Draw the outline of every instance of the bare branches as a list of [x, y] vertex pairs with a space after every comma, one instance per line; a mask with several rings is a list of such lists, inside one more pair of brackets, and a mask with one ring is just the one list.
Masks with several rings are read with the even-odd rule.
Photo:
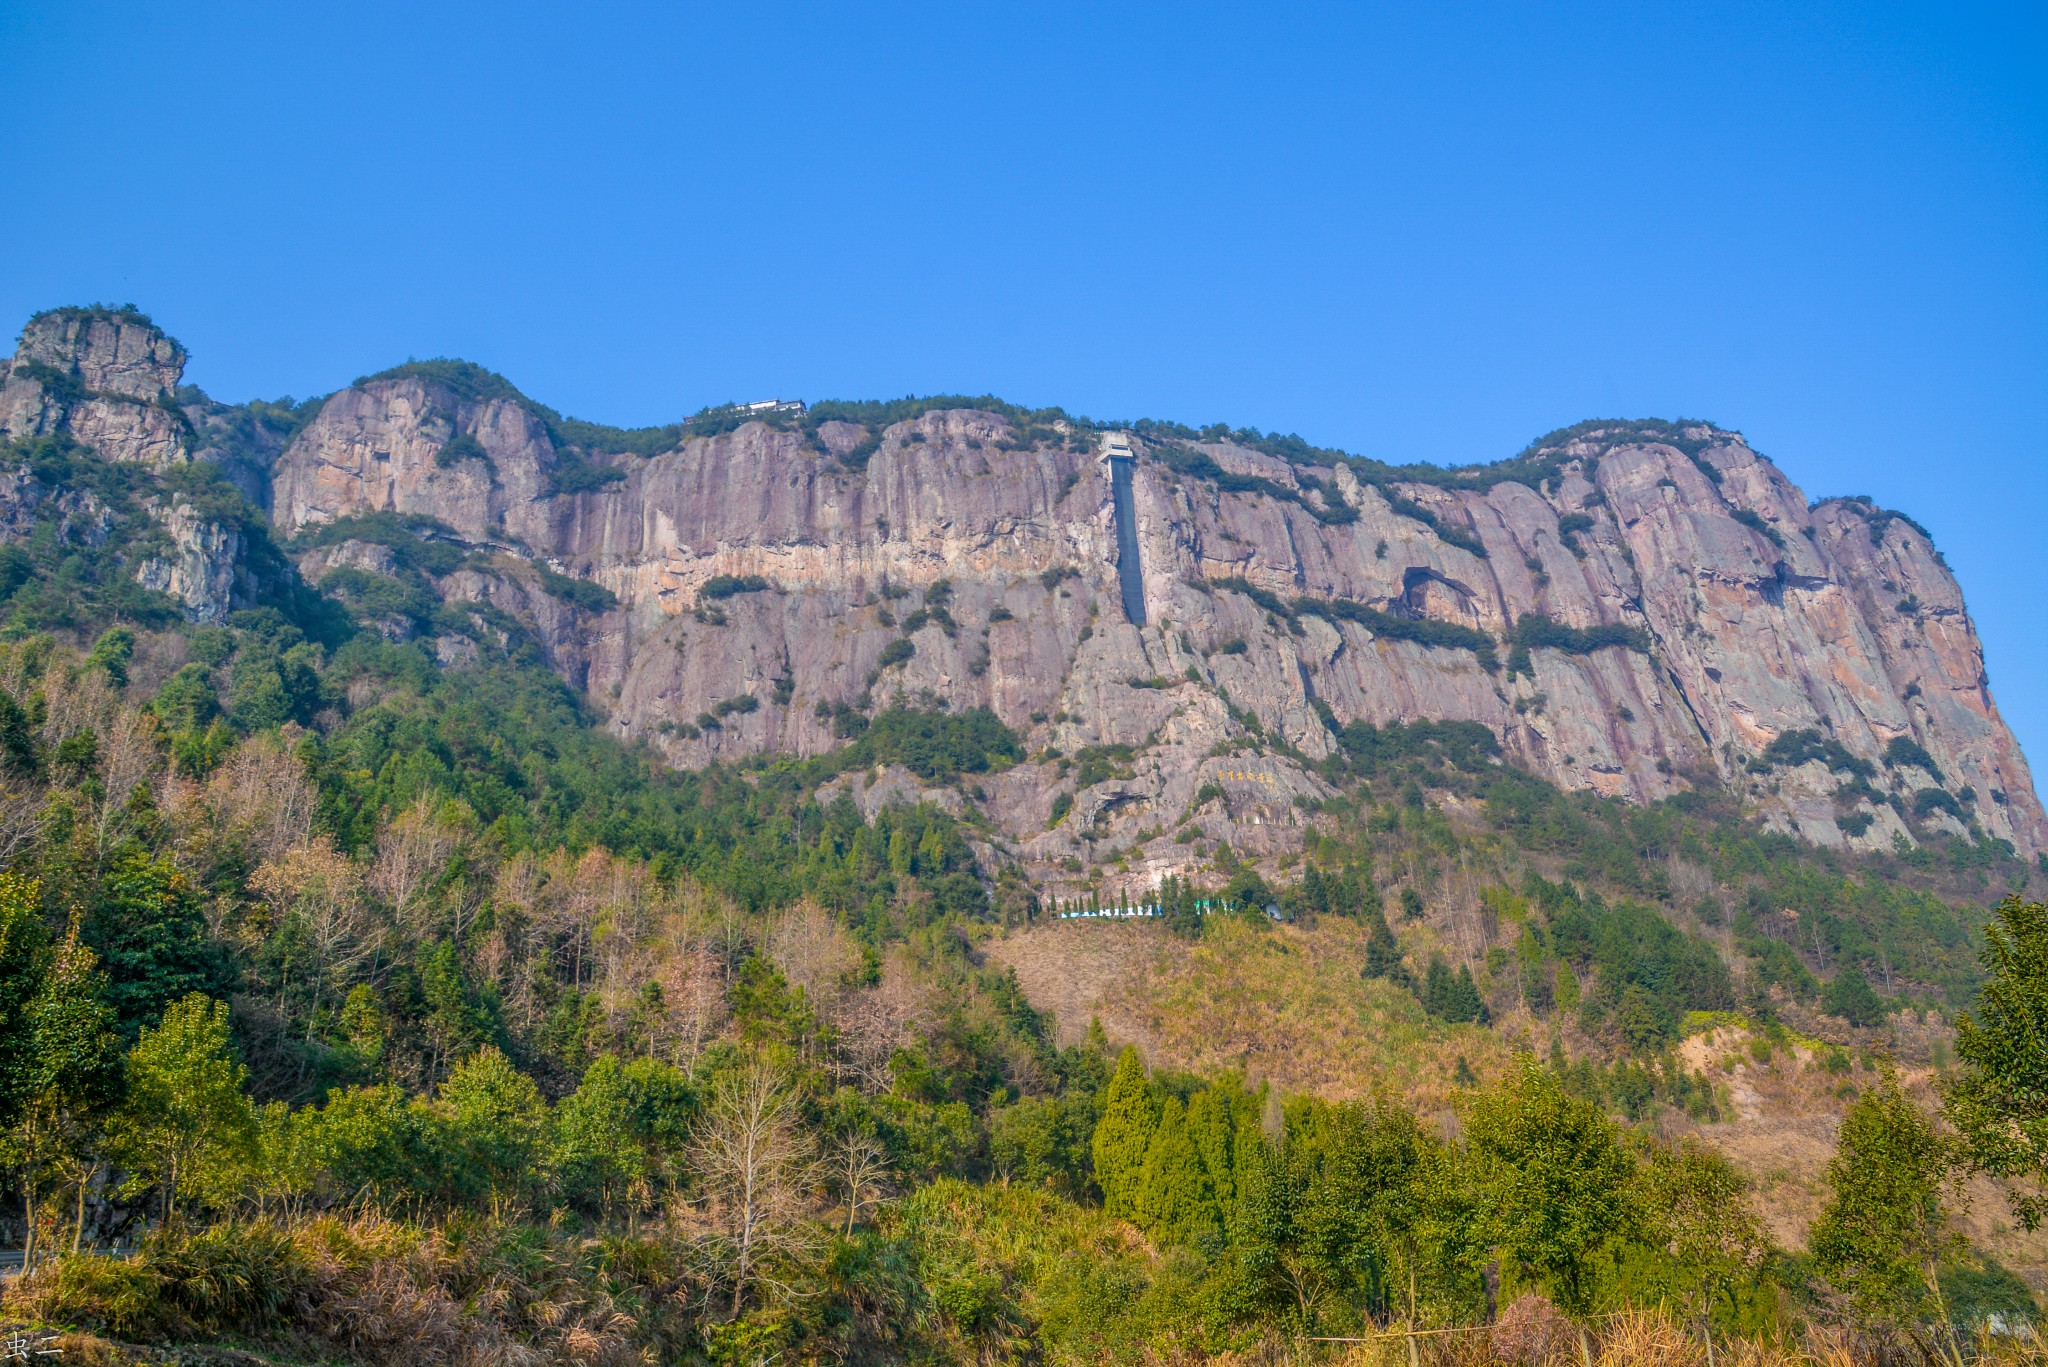
[[891, 1174], [886, 1149], [870, 1130], [849, 1128], [834, 1136], [828, 1144], [825, 1164], [846, 1205], [846, 1234], [850, 1239], [862, 1207], [876, 1204], [886, 1192], [886, 1185]]
[[797, 1098], [779, 1072], [758, 1061], [721, 1077], [692, 1136], [690, 1156], [706, 1198], [706, 1213], [719, 1237], [703, 1246], [721, 1280], [732, 1285], [731, 1313], [740, 1313], [751, 1291], [786, 1300], [795, 1288], [780, 1274], [779, 1264], [811, 1247], [816, 1237], [805, 1225], [805, 1197], [817, 1179], [811, 1143], [797, 1123]]

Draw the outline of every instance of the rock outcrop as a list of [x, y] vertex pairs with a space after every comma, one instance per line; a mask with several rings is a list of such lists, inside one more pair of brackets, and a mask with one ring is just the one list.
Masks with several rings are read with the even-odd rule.
[[[274, 517], [284, 532], [375, 511], [433, 519], [459, 539], [602, 584], [618, 601], [608, 612], [573, 611], [517, 576], [472, 566], [442, 585], [453, 596], [489, 601], [527, 621], [565, 676], [587, 690], [622, 736], [646, 739], [680, 766], [774, 749], [813, 754], [836, 745], [834, 711], [898, 697], [992, 708], [1038, 758], [981, 781], [978, 796], [1019, 856], [1042, 869], [1118, 855], [1140, 876], [1174, 871], [1219, 839], [1253, 855], [1298, 847], [1305, 809], [1328, 791], [1305, 763], [1329, 754], [1342, 724], [1461, 719], [1488, 727], [1509, 759], [1568, 788], [1654, 801], [1711, 776], [1745, 793], [1780, 827], [1822, 844], [1874, 846], [1943, 830], [1984, 832], [2029, 853], [2048, 848], [2048, 827], [2024, 760], [1993, 705], [1961, 592], [1925, 535], [1906, 519], [1857, 501], [1808, 502], [1736, 433], [1715, 429], [1590, 429], [1542, 453], [1540, 477], [1364, 482], [1348, 463], [1302, 464], [1229, 443], [1135, 441], [1134, 509], [1148, 625], [1131, 625], [1119, 603], [1111, 486], [1089, 440], [1043, 439], [988, 411], [934, 410], [876, 433], [831, 421], [808, 431], [754, 422], [647, 457], [561, 450], [546, 420], [513, 397], [469, 397], [429, 377], [399, 375], [337, 394], [283, 454], [274, 473]], [[576, 493], [557, 493], [556, 467], [571, 461], [607, 475]], [[700, 726], [717, 704], [745, 694], [760, 705]]]
[[[144, 317], [130, 309], [59, 309], [33, 317], [24, 329], [14, 356], [0, 367], [0, 440], [58, 439], [73, 442], [110, 461], [140, 464], [159, 471], [188, 462], [198, 442], [193, 424], [176, 400], [186, 352]], [[137, 582], [177, 598], [192, 621], [224, 621], [246, 576], [240, 527], [202, 513], [189, 502], [175, 497], [144, 502], [166, 545], [134, 566]], [[62, 540], [90, 547], [105, 538], [111, 518], [104, 504], [87, 490], [59, 491]], [[34, 510], [50, 494], [19, 467], [0, 483], [0, 536], [27, 535]]]
[[188, 456], [191, 425], [173, 400], [185, 363], [185, 352], [144, 317], [128, 309], [58, 309], [33, 317], [24, 329], [15, 355], [0, 368], [0, 440], [64, 434], [108, 459], [161, 466], [181, 462]]

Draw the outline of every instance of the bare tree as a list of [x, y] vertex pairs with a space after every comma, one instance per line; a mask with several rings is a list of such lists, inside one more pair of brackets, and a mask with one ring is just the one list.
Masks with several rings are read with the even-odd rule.
[[[852, 937], [829, 911], [807, 898], [779, 915], [771, 926], [764, 946], [765, 954], [792, 988], [800, 989], [819, 1022], [834, 1023], [839, 1006], [849, 989], [848, 979], [860, 962], [860, 950]], [[818, 1036], [814, 1031], [806, 1031], [803, 1042], [804, 1063], [810, 1064]]]
[[802, 988], [819, 1015], [829, 1015], [834, 1001], [846, 991], [846, 978], [860, 963], [860, 950], [853, 938], [829, 911], [807, 897], [778, 916], [771, 926], [766, 945], [767, 956], [792, 988]]
[[833, 1181], [843, 1195], [847, 1209], [846, 1234], [850, 1239], [862, 1206], [875, 1204], [885, 1193], [890, 1172], [885, 1148], [870, 1130], [849, 1128], [833, 1137], [825, 1159]]
[[130, 709], [109, 712], [98, 731], [100, 769], [103, 793], [95, 819], [95, 838], [103, 857], [114, 842], [116, 825], [126, 812], [129, 799], [138, 787], [153, 786], [165, 768], [155, 718]]
[[635, 993], [646, 978], [648, 962], [648, 930], [660, 899], [645, 863], [606, 855], [601, 866], [586, 858], [585, 865], [596, 873], [589, 891], [594, 903], [591, 935], [598, 990], [607, 1015], [616, 1031], [624, 1021]]
[[797, 1123], [797, 1099], [783, 1077], [765, 1064], [755, 1063], [721, 1076], [692, 1135], [690, 1158], [708, 1202], [706, 1212], [719, 1237], [705, 1248], [732, 1284], [731, 1313], [739, 1315], [753, 1289], [783, 1298], [795, 1289], [776, 1264], [811, 1247], [814, 1241], [804, 1227], [806, 1196], [816, 1177], [811, 1144]]
[[287, 735], [254, 737], [234, 748], [205, 786], [206, 800], [223, 832], [243, 838], [261, 861], [277, 861], [308, 844], [317, 794]]
[[707, 939], [687, 913], [672, 906], [668, 908], [653, 939], [655, 957], [651, 980], [660, 987], [663, 1010], [660, 1020], [649, 1023], [649, 1049], [663, 1052], [672, 1063], [693, 1064], [710, 1036], [720, 1027], [727, 1009], [723, 975], [710, 950]]
[[891, 1062], [897, 1050], [910, 1043], [926, 1013], [921, 992], [900, 963], [886, 963], [881, 984], [874, 989], [850, 993], [838, 1003], [833, 1020], [837, 1031], [840, 1057], [834, 1067], [844, 1076], [851, 1076], [865, 1091], [882, 1092], [892, 1085]]
[[429, 886], [441, 876], [457, 848], [456, 834], [441, 822], [437, 812], [438, 796], [423, 793], [413, 806], [389, 823], [377, 836], [375, 859], [369, 877], [369, 886], [390, 904], [400, 923], [417, 932], [422, 896]]
[[322, 1006], [332, 997], [345, 996], [346, 988], [370, 960], [376, 948], [375, 925], [364, 896], [361, 876], [355, 865], [324, 836], [310, 845], [286, 853], [281, 859], [261, 865], [251, 879], [251, 886], [281, 913], [296, 917], [304, 930], [308, 964], [306, 975], [306, 1032], [310, 1040]]
[[43, 792], [34, 785], [14, 780], [0, 787], [0, 867], [12, 867], [18, 858], [31, 849], [40, 837], [47, 803]]

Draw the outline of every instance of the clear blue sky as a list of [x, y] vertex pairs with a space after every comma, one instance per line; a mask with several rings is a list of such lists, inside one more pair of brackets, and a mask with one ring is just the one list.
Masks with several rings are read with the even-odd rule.
[[66, 301], [136, 302], [191, 347], [190, 379], [224, 399], [322, 392], [409, 356], [460, 355], [488, 364], [567, 413], [621, 423], [663, 422], [718, 400], [984, 391], [1088, 414], [1257, 425], [1390, 460], [1471, 461], [1509, 455], [1534, 434], [1590, 415], [1704, 416], [1741, 429], [1810, 493], [1866, 492], [1929, 525], [1958, 571], [1987, 641], [1993, 688], [2037, 764], [2048, 764], [2048, 535], [2048, 23], [2039, 4], [1117, 6], [871, 5], [52, 5], [0, 2], [0, 95], [7, 191], [0, 213], [0, 321]]

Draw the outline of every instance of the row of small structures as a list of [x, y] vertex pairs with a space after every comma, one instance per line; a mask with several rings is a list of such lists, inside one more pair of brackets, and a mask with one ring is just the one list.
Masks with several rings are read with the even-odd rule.
[[[1128, 920], [1133, 919], [1161, 919], [1172, 913], [1164, 904], [1143, 904], [1111, 907], [1063, 905], [1055, 901], [1053, 918], [1061, 920], [1096, 919]], [[1192, 905], [1193, 914], [1199, 916], [1217, 913], [1234, 913], [1243, 909], [1226, 899], [1198, 899]], [[1278, 905], [1268, 905], [1263, 910], [1268, 919], [1282, 921], [1291, 919]]]

